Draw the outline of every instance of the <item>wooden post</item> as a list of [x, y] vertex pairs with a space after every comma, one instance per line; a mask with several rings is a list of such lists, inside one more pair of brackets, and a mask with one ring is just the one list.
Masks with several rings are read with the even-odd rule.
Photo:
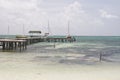
[[53, 45], [55, 49], [56, 46], [54, 41], [54, 45]]
[[10, 42], [6, 42], [6, 49], [10, 50]]
[[25, 49], [25, 45], [23, 41], [22, 43], [23, 51]]
[[5, 50], [5, 42], [3, 42], [2, 46], [3, 44], [2, 49]]
[[99, 58], [100, 63], [102, 60], [102, 53], [100, 51]]
[[21, 42], [19, 42], [20, 51], [21, 53]]
[[25, 49], [27, 49], [27, 41], [23, 43], [25, 43]]
[[15, 51], [17, 47], [17, 45], [16, 41], [15, 43], [14, 47], [15, 45]]

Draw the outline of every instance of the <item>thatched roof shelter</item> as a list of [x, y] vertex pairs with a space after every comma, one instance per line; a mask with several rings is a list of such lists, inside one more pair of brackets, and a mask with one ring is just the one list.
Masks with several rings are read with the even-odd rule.
[[29, 31], [29, 33], [37, 33], [41, 34], [41, 31]]

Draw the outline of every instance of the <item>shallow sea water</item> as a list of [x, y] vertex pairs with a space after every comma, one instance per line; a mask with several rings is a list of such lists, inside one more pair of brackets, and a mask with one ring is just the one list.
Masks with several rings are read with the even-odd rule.
[[[67, 55], [65, 56], [63, 56], [67, 58], [65, 58], [61, 57], [61, 61], [60, 62], [60, 63], [77, 64], [82, 64], [86, 62], [87, 62], [88, 65], [90, 62], [94, 63], [99, 61], [100, 55], [101, 53], [102, 55], [102, 61], [107, 62], [119, 63], [120, 61], [120, 45], [116, 43], [119, 43], [119, 37], [116, 41], [114, 38], [115, 38], [117, 37], [112, 37], [113, 39], [110, 39], [110, 42], [108, 38], [106, 38], [106, 39], [102, 41], [100, 37], [100, 40], [96, 39], [98, 40], [89, 40], [89, 39], [85, 41], [86, 40], [80, 41], [78, 40], [77, 42], [69, 43], [60, 43], [56, 42], [54, 48], [54, 43], [44, 43], [46, 42], [35, 44], [28, 46], [28, 49], [24, 52], [29, 53], [37, 53], [35, 54], [45, 53], [43, 54], [50, 53], [56, 54]], [[76, 58], [75, 54], [76, 55], [85, 55], [81, 57], [82, 56], [77, 56]], [[71, 54], [70, 56], [67, 56], [68, 55]], [[73, 56], [72, 54], [73, 54], [75, 55]], [[60, 57], [57, 58], [59, 58], [60, 60]], [[114, 43], [111, 43], [112, 42]]]

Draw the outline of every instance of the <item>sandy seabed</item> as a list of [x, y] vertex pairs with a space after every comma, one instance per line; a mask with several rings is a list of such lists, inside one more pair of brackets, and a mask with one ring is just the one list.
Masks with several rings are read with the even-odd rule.
[[[0, 80], [120, 80], [120, 66], [118, 63], [114, 63], [100, 62], [99, 61], [94, 64], [74, 64], [58, 63], [59, 59], [64, 57], [67, 56], [71, 57], [70, 59], [75, 59], [70, 56], [77, 56], [75, 55], [73, 54], [69, 54], [65, 55], [61, 54], [43, 53], [39, 54], [31, 53], [14, 53], [0, 52]], [[81, 57], [85, 55], [83, 55], [77, 55], [78, 56]], [[57, 60], [55, 60], [55, 57], [57, 57]], [[96, 60], [98, 59], [93, 59]], [[52, 56], [52, 60], [51, 58]]]

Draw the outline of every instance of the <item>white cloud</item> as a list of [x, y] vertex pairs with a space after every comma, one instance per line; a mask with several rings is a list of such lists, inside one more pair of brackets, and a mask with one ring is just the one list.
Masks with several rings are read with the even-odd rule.
[[38, 7], [38, 3], [42, 2], [40, 1], [42, 0], [37, 1], [39, 0], [0, 0], [0, 7], [1, 13], [0, 14], [1, 16], [0, 17], [3, 17], [1, 18], [2, 20], [4, 15], [4, 20], [6, 17], [6, 20], [20, 22], [20, 21], [23, 22], [27, 23], [28, 22], [32, 22], [33, 20], [33, 24], [35, 20], [37, 24], [37, 20], [38, 22], [41, 17], [42, 19], [44, 15], [44, 18], [46, 16], [46, 12], [45, 12], [40, 8]]
[[75, 1], [74, 3], [70, 4], [64, 8], [64, 13], [63, 13], [66, 18], [71, 20], [73, 18], [76, 16], [80, 16], [82, 13], [82, 15], [85, 14], [83, 9], [82, 11], [82, 6], [79, 2]]
[[64, 15], [62, 15], [65, 21], [66, 20], [70, 20], [76, 23], [79, 23], [76, 25], [80, 26], [79, 25], [85, 26], [89, 27], [87, 26], [91, 26], [95, 25], [93, 26], [97, 25], [95, 26], [103, 25], [103, 22], [97, 17], [93, 15], [95, 14], [90, 14], [87, 10], [83, 9], [82, 4], [79, 2], [75, 1], [74, 3], [70, 4], [66, 7], [65, 6], [64, 12], [61, 13]]
[[28, 10], [26, 9], [36, 8], [36, 0], [30, 0], [28, 1], [24, 0], [26, 1], [22, 0], [0, 0], [0, 7], [3, 7], [5, 9], [12, 9], [16, 10], [17, 9], [18, 10], [25, 9]]
[[95, 31], [98, 27], [99, 30], [100, 26], [104, 25], [103, 24], [103, 21], [97, 17], [95, 16], [93, 15], [95, 14], [89, 14], [89, 12], [82, 7], [82, 3], [76, 1], [70, 4], [65, 7], [63, 12], [60, 13], [62, 14], [59, 13], [56, 18], [59, 18], [55, 20], [57, 21], [56, 22], [59, 28], [61, 27], [61, 32], [62, 30], [65, 34], [65, 30], [67, 34], [67, 24], [69, 19], [70, 23], [70, 26], [71, 34], [79, 34], [83, 32], [83, 34], [87, 34], [86, 32], [90, 33], [89, 32], [91, 31], [92, 33], [93, 28]]
[[23, 33], [19, 31], [21, 30], [17, 30], [24, 24], [26, 27], [31, 25], [32, 23], [32, 27], [28, 27], [32, 29], [36, 28], [37, 25], [38, 28], [36, 29], [40, 29], [40, 27], [45, 20], [45, 18], [47, 18], [48, 17], [46, 13], [47, 12], [44, 12], [39, 6], [38, 8], [38, 3], [42, 2], [40, 1], [42, 0], [0, 0], [0, 19], [1, 31], [3, 28], [7, 28], [8, 24], [10, 27], [14, 27], [14, 31], [10, 31], [13, 33], [19, 33], [17, 32], [21, 33]]
[[118, 16], [113, 14], [111, 14], [108, 12], [104, 10], [99, 10], [100, 12], [100, 16], [103, 18], [111, 19], [112, 18], [118, 18]]

